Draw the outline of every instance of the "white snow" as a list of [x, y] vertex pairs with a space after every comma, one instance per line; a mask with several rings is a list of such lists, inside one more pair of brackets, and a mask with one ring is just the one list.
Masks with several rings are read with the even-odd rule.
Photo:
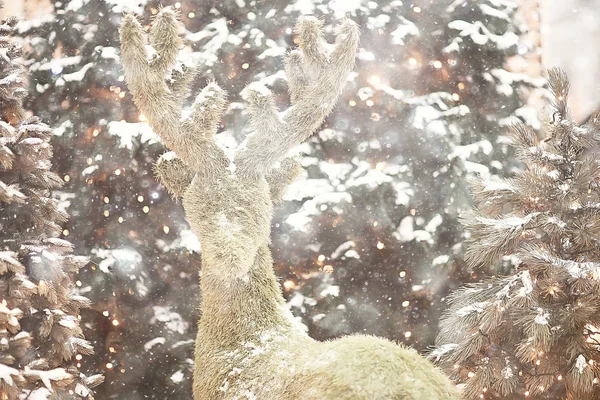
[[186, 334], [189, 327], [189, 323], [183, 319], [183, 318], [179, 313], [172, 311], [172, 307], [154, 306], [153, 305], [154, 315], [150, 320], [150, 324], [155, 324], [157, 321], [165, 323], [165, 327], [169, 330], [176, 332], [180, 334]]
[[338, 297], [340, 292], [340, 287], [336, 285], [329, 285], [329, 286], [322, 290], [319, 295], [322, 297], [332, 296], [333, 297]]
[[142, 14], [144, 10], [144, 5], [146, 4], [146, 0], [104, 0], [109, 4], [113, 4], [112, 11], [116, 13], [126, 13], [130, 12], [138, 14]]
[[72, 73], [67, 74], [63, 74], [56, 82], [56, 86], [63, 86], [67, 82], [78, 82], [83, 80], [88, 70], [94, 66], [94, 63], [89, 63], [84, 65], [80, 70]]
[[160, 138], [147, 123], [132, 123], [124, 121], [110, 121], [107, 126], [109, 135], [116, 136], [119, 140], [119, 147], [126, 148], [130, 150], [134, 150], [134, 144], [138, 145], [145, 144], [149, 145], [162, 142]]
[[6, 385], [11, 386], [15, 385], [14, 384], [13, 376], [18, 376], [20, 371], [16, 370], [18, 369], [12, 368], [2, 363], [0, 363], [0, 380], [4, 381]]
[[[205, 51], [192, 53], [192, 58], [195, 65], [203, 65], [209, 67], [214, 66], [219, 60], [218, 55], [219, 51], [230, 39], [230, 33], [227, 24], [227, 19], [223, 17], [221, 18], [215, 19], [204, 27], [201, 31], [187, 34], [187, 39], [192, 42], [198, 42], [206, 39], [210, 39], [202, 47]], [[236, 39], [231, 38], [235, 41]]]
[[397, 229], [393, 234], [394, 237], [401, 242], [407, 242], [411, 241], [415, 238], [413, 225], [414, 217], [410, 216], [405, 216], [401, 221]]
[[[352, 197], [349, 193], [343, 192], [332, 192], [330, 193], [322, 193], [309, 200], [304, 203], [299, 211], [288, 216], [285, 222], [295, 230], [303, 232], [306, 232], [312, 219], [310, 218], [321, 214], [321, 205], [326, 205], [328, 204], [335, 205], [343, 203], [352, 203]], [[338, 209], [341, 214], [341, 209], [334, 206], [334, 209]]]
[[158, 337], [149, 341], [144, 344], [144, 349], [147, 351], [151, 350], [154, 346], [160, 344], [164, 344], [166, 340], [164, 337]]
[[581, 354], [577, 357], [576, 362], [574, 367], [578, 370], [579, 374], [583, 374], [583, 370], [588, 366], [586, 358]]
[[440, 255], [432, 260], [432, 266], [436, 266], [441, 265], [448, 263], [450, 259], [449, 255]]
[[182, 382], [185, 378], [185, 376], [182, 370], [179, 370], [172, 374], [170, 378], [172, 382], [178, 384]]
[[63, 136], [66, 131], [73, 128], [73, 124], [70, 120], [66, 120], [59, 126], [55, 128], [54, 127], [53, 134], [56, 136]]
[[543, 308], [538, 308], [538, 314], [535, 318], [535, 323], [537, 324], [544, 325], [548, 325], [549, 323], [549, 312], [542, 309]]
[[405, 39], [409, 36], [415, 36], [419, 35], [419, 30], [415, 24], [403, 17], [399, 16], [401, 22], [398, 26], [397, 29], [391, 32], [392, 40], [392, 44], [399, 45], [405, 45]]
[[140, 268], [143, 260], [142, 255], [133, 248], [125, 247], [124, 248], [112, 249], [104, 249], [100, 248], [92, 250], [92, 253], [103, 259], [99, 264], [99, 267], [101, 271], [107, 274], [116, 273], [121, 277], [128, 277]]
[[449, 28], [460, 31], [460, 36], [469, 36], [474, 43], [480, 45], [485, 45], [490, 41], [494, 43], [499, 50], [506, 50], [518, 44], [519, 38], [514, 32], [508, 31], [501, 35], [496, 35], [489, 31], [485, 25], [481, 21], [476, 21], [472, 23], [461, 20], [453, 20], [448, 25]]
[[438, 361], [442, 358], [441, 357], [448, 353], [453, 351], [459, 345], [454, 343], [449, 343], [436, 347], [437, 348], [433, 351], [432, 351], [428, 358], [433, 360]]
[[484, 311], [486, 307], [490, 305], [492, 303], [485, 301], [487, 302], [477, 302], [471, 305], [466, 306], [456, 311], [456, 315], [460, 317], [464, 317], [474, 313], [478, 313], [478, 314]]
[[338, 246], [335, 251], [331, 254], [331, 259], [334, 260], [339, 258], [342, 254], [345, 255], [348, 251], [349, 250], [353, 248], [356, 244], [354, 241], [347, 241]]

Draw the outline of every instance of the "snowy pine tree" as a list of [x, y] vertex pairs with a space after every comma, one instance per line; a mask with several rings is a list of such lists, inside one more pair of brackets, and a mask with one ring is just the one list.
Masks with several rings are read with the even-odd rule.
[[165, 149], [158, 137], [142, 122], [144, 118], [134, 107], [126, 89], [119, 54], [118, 27], [124, 11], [142, 11], [144, 2], [90, 0], [86, 1], [53, 1], [55, 14], [18, 24], [19, 33], [27, 38], [30, 50], [26, 57], [32, 78], [27, 106], [56, 129], [52, 141], [57, 155], [56, 170], [68, 181], [60, 193], [73, 218], [62, 225], [63, 238], [69, 238], [78, 250], [91, 249], [93, 264], [81, 272], [82, 291], [92, 300], [93, 308], [83, 312], [85, 334], [94, 346], [95, 354], [83, 360], [83, 369], [105, 373], [107, 382], [98, 388], [98, 398], [125, 397], [132, 400], [140, 398], [184, 398], [191, 393], [191, 376], [195, 325], [197, 320], [199, 245], [186, 223], [179, 203], [175, 203], [153, 176], [153, 163]]
[[527, 166], [524, 171], [509, 179], [482, 177], [473, 181], [473, 194], [478, 208], [465, 215], [463, 222], [468, 232], [466, 259], [472, 268], [486, 268], [509, 258], [517, 266], [510, 275], [492, 278], [463, 288], [452, 294], [450, 305], [441, 322], [435, 349], [430, 357], [437, 361], [463, 385], [466, 399], [590, 399], [598, 397], [600, 327], [600, 255], [597, 244], [599, 191], [598, 181], [600, 177], [597, 156], [600, 134], [600, 115], [594, 115], [586, 125], [578, 126], [571, 120], [567, 109], [568, 81], [563, 72], [552, 69], [549, 74], [550, 88], [554, 96], [552, 120], [548, 124], [541, 141], [530, 128], [521, 124], [514, 127], [511, 138], [520, 158]]
[[0, 25], [0, 226], [2, 242], [0, 250], [0, 289], [2, 300], [0, 306], [0, 396], [5, 399], [26, 398], [32, 396], [36, 398], [94, 398], [90, 389], [103, 381], [102, 375], [86, 376], [80, 373], [77, 367], [83, 355], [90, 355], [93, 350], [91, 344], [86, 340], [80, 327], [80, 309], [90, 307], [89, 299], [76, 294], [74, 280], [79, 270], [89, 262], [87, 258], [71, 254], [73, 247], [70, 243], [57, 237], [61, 229], [60, 225], [69, 217], [61, 208], [58, 200], [51, 196], [51, 190], [62, 187], [62, 180], [51, 171], [52, 148], [48, 142], [53, 132], [36, 117], [27, 117], [22, 105], [22, 98], [26, 95], [24, 70], [16, 61], [22, 50], [10, 36], [17, 21], [9, 20]]

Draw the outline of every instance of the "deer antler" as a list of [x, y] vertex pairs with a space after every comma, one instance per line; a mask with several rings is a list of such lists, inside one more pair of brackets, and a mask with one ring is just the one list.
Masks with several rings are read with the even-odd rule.
[[[207, 178], [214, 178], [227, 173], [230, 161], [213, 140], [225, 107], [226, 93], [215, 83], [209, 83], [195, 99], [190, 115], [181, 119], [183, 102], [195, 73], [194, 69], [177, 63], [177, 54], [182, 42], [179, 36], [180, 24], [174, 11], [165, 7], [159, 12], [150, 32], [151, 44], [156, 52], [152, 57], [148, 56], [144, 30], [134, 15], [126, 15], [121, 29], [122, 43], [122, 57], [127, 81], [136, 103], [168, 147], [176, 152], [181, 161], [171, 154], [161, 157], [157, 165], [157, 173], [171, 192], [180, 197], [196, 172]], [[342, 22], [336, 31], [337, 41], [330, 52], [321, 32], [322, 22], [313, 17], [305, 17], [296, 27], [300, 42], [300, 50], [293, 51], [287, 56], [286, 65], [292, 105], [280, 118], [272, 94], [265, 86], [251, 83], [243, 93], [248, 102], [253, 132], [235, 156], [236, 175], [250, 179], [265, 177], [273, 185], [291, 181], [300, 170], [296, 161], [288, 159], [282, 164], [285, 168], [273, 171], [273, 166], [283, 159], [290, 149], [307, 139], [319, 126], [332, 109], [340, 94], [354, 63], [359, 36], [357, 24], [349, 20]], [[272, 193], [283, 192], [271, 186]]]
[[331, 112], [339, 97], [354, 64], [359, 37], [359, 29], [353, 21], [346, 19], [336, 28], [336, 43], [330, 52], [322, 34], [322, 21], [312, 17], [305, 17], [297, 24], [296, 31], [299, 36], [300, 50], [294, 50], [287, 56], [286, 69], [292, 105], [284, 114], [283, 119], [279, 116], [272, 94], [266, 87], [258, 84], [251, 84], [244, 91], [250, 106], [251, 123], [254, 133], [248, 139], [246, 146], [238, 153], [236, 160], [237, 172], [246, 177], [265, 175], [275, 163], [283, 158], [289, 150], [306, 140], [320, 125], [326, 116]]
[[[209, 83], [195, 99], [190, 114], [182, 119], [182, 106], [195, 73], [195, 69], [177, 63], [177, 55], [182, 42], [179, 36], [180, 24], [173, 10], [166, 8], [160, 11], [150, 33], [151, 43], [156, 53], [149, 59], [146, 49], [146, 42], [144, 30], [134, 15], [126, 15], [121, 30], [122, 56], [126, 78], [133, 95], [135, 103], [146, 116], [154, 129], [163, 139], [168, 148], [174, 150], [190, 170], [208, 177], [220, 176], [225, 173], [229, 161], [222, 149], [217, 146], [212, 137], [216, 131], [226, 104], [226, 93], [215, 83]], [[171, 179], [178, 181], [193, 174], [181, 163], [170, 156], [159, 164], [158, 172], [169, 188]]]

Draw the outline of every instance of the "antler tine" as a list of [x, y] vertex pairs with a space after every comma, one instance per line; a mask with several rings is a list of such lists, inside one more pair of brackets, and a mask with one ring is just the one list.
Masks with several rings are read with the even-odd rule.
[[[128, 14], [124, 18], [120, 31], [121, 37], [121, 50], [125, 76], [135, 102], [141, 112], [145, 114], [153, 128], [163, 139], [169, 148], [177, 151], [176, 139], [181, 111], [181, 103], [177, 102], [167, 89], [162, 68], [154, 68], [148, 61], [148, 57], [145, 46], [147, 41], [144, 29], [133, 14]], [[155, 25], [162, 24], [160, 14], [155, 21]]]
[[265, 177], [267, 182], [268, 182], [271, 194], [271, 200], [276, 203], [281, 202], [286, 189], [298, 176], [302, 170], [301, 164], [298, 158], [294, 157], [289, 157], [284, 159], [267, 173]]
[[345, 20], [336, 30], [337, 39], [332, 51], [328, 52], [321, 30], [323, 22], [313, 17], [302, 18], [296, 28], [300, 41], [300, 50], [292, 51], [287, 59], [286, 72], [288, 76], [292, 105], [285, 113], [284, 117], [280, 120], [271, 92], [256, 83], [247, 88], [250, 105], [249, 111], [255, 132], [249, 136], [246, 146], [238, 153], [236, 159], [237, 173], [247, 177], [255, 177], [267, 174], [274, 163], [285, 157], [289, 150], [306, 140], [321, 124], [326, 116], [330, 113], [340, 94], [353, 67], [360, 35], [358, 27], [353, 21]]
[[224, 152], [214, 141], [213, 136], [216, 132], [226, 106], [226, 92], [214, 82], [210, 82], [200, 93], [196, 98], [192, 106], [191, 114], [182, 122], [180, 140], [182, 145], [178, 153], [194, 171], [206, 176], [220, 176], [225, 174], [230, 163]]
[[174, 66], [177, 60], [177, 55], [183, 43], [179, 34], [182, 29], [181, 23], [178, 21], [176, 12], [170, 8], [162, 8], [159, 12], [150, 30], [150, 41], [152, 46], [157, 52], [150, 62], [151, 68], [155, 69], [156, 73], [162, 77], [170, 68]]
[[174, 198], [182, 198], [185, 191], [192, 181], [195, 174], [174, 152], [166, 152], [158, 160], [155, 166], [155, 176], [160, 179], [167, 189], [169, 193], [173, 195]]

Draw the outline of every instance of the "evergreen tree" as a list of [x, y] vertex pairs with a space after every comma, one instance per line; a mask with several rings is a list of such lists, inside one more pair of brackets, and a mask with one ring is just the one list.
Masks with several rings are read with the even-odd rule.
[[67, 180], [62, 199], [73, 218], [62, 225], [63, 237], [71, 238], [77, 249], [91, 249], [93, 264], [81, 272], [82, 291], [92, 300], [93, 309], [83, 313], [86, 337], [93, 343], [95, 355], [84, 360], [83, 369], [106, 374], [106, 383], [98, 388], [99, 398], [184, 398], [190, 395], [194, 336], [198, 317], [198, 290], [199, 244], [185, 223], [181, 205], [171, 199], [154, 178], [153, 164], [164, 151], [164, 146], [143, 120], [127, 94], [119, 54], [118, 28], [124, 11], [142, 11], [143, 3], [130, 2], [131, 7], [124, 7], [120, 1], [86, 0], [82, 1], [53, 1], [54, 14], [39, 20], [21, 22], [19, 33], [27, 38], [31, 51], [26, 55], [32, 79], [27, 106], [57, 129], [52, 141], [58, 155], [56, 169]]
[[552, 119], [548, 124], [541, 141], [532, 130], [521, 124], [515, 126], [511, 137], [519, 156], [527, 168], [512, 179], [481, 177], [473, 181], [473, 194], [478, 207], [465, 215], [463, 223], [470, 235], [465, 258], [473, 268], [485, 268], [509, 258], [516, 266], [511, 274], [490, 279], [462, 288], [452, 294], [450, 305], [441, 322], [440, 332], [431, 358], [436, 360], [463, 385], [466, 399], [494, 398], [515, 399], [598, 399], [600, 320], [600, 256], [597, 240], [599, 226], [598, 207], [600, 196], [598, 181], [600, 177], [596, 151], [600, 136], [600, 114], [594, 115], [586, 125], [578, 126], [571, 120], [567, 107], [568, 83], [563, 71], [550, 70], [549, 83], [554, 98]]
[[50, 192], [62, 186], [62, 181], [51, 169], [52, 148], [49, 142], [52, 131], [36, 117], [27, 117], [22, 105], [22, 98], [26, 95], [24, 71], [16, 61], [22, 51], [10, 36], [17, 21], [9, 20], [0, 25], [0, 139], [0, 229], [3, 233], [0, 251], [0, 291], [2, 299], [0, 306], [0, 396], [5, 399], [15, 399], [33, 396], [37, 398], [94, 398], [90, 389], [103, 381], [102, 375], [86, 376], [77, 370], [82, 356], [92, 354], [92, 346], [84, 337], [79, 320], [80, 309], [89, 307], [89, 300], [75, 293], [74, 278], [79, 270], [89, 262], [87, 258], [71, 254], [73, 247], [70, 243], [57, 237], [63, 223], [68, 216]]

